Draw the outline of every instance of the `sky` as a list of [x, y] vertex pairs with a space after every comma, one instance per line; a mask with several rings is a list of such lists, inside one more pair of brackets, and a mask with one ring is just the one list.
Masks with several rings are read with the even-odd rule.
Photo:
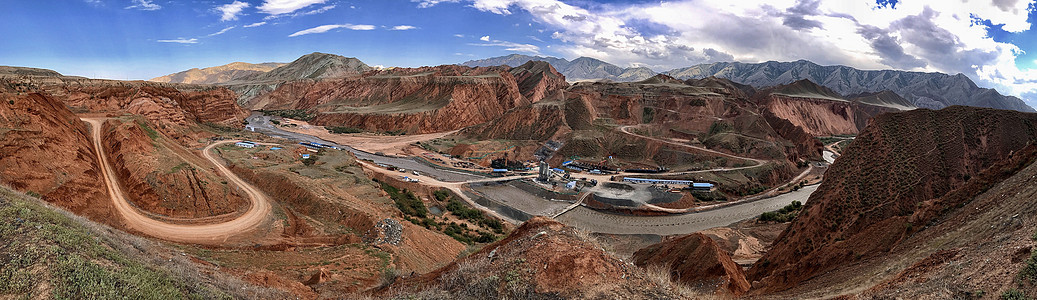
[[854, 0], [674, 0], [670, 1], [506, 0], [223, 0], [207, 1], [131, 0], [7, 0], [0, 12], [0, 36], [0, 65], [26, 66], [52, 69], [68, 75], [116, 79], [147, 79], [188, 69], [221, 65], [233, 62], [289, 62], [310, 52], [323, 52], [358, 58], [370, 65], [410, 67], [447, 64], [514, 53], [572, 58], [588, 55], [623, 67], [645, 66], [660, 72], [702, 63], [725, 61], [751, 62], [808, 60], [824, 65], [845, 65], [862, 69], [887, 69], [965, 74], [979, 85], [1022, 98], [1037, 107], [1037, 30], [1032, 30], [1035, 0], [934, 0], [930, 1]]

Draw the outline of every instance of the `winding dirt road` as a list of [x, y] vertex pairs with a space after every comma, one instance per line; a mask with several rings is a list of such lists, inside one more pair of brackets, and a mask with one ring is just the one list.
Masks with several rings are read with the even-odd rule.
[[712, 172], [731, 171], [754, 168], [762, 166], [768, 161], [752, 158], [739, 156], [702, 147], [695, 146], [643, 135], [632, 132], [628, 129], [638, 126], [628, 125], [619, 128], [621, 132], [630, 135], [641, 138], [668, 144], [687, 148], [716, 155], [747, 161], [753, 162], [754, 165], [732, 168], [719, 168], [704, 170], [677, 172], [660, 173], [654, 175], [678, 175], [699, 173]]
[[220, 160], [213, 155], [211, 150], [218, 145], [236, 142], [237, 141], [224, 141], [207, 146], [203, 151], [203, 156], [213, 164], [218, 171], [234, 185], [241, 189], [247, 194], [250, 201], [250, 207], [244, 214], [232, 220], [222, 223], [198, 225], [185, 225], [168, 223], [150, 218], [129, 203], [127, 197], [122, 189], [117, 176], [103, 148], [101, 130], [105, 118], [80, 118], [91, 126], [91, 136], [104, 179], [115, 208], [125, 221], [127, 227], [145, 234], [165, 240], [178, 242], [211, 245], [218, 245], [226, 243], [229, 238], [249, 233], [268, 221], [272, 213], [271, 200], [256, 188], [241, 179], [224, 166]]

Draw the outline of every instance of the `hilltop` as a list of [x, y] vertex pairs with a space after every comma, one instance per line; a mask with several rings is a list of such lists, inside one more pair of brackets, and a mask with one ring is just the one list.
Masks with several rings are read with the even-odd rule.
[[216, 84], [228, 82], [236, 78], [268, 72], [276, 68], [284, 65], [284, 63], [269, 63], [253, 64], [241, 62], [236, 62], [225, 65], [200, 69], [196, 68], [151, 79], [148, 81], [158, 82], [177, 83], [200, 84]]

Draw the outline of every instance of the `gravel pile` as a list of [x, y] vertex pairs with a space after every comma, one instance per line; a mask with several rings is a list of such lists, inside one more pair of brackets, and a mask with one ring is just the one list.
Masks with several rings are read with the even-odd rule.
[[393, 245], [398, 245], [402, 238], [402, 226], [398, 221], [388, 218], [386, 218], [378, 222], [375, 226], [380, 232], [379, 238], [375, 240], [375, 244], [387, 243]]

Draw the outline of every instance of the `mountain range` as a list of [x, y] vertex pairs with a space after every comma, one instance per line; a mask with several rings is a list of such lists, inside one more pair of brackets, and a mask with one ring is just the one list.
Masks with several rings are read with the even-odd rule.
[[[978, 87], [973, 81], [963, 74], [951, 75], [933, 72], [927, 73], [890, 70], [862, 70], [846, 66], [823, 66], [805, 60], [790, 62], [779, 62], [771, 61], [760, 63], [720, 62], [670, 70], [661, 73], [680, 79], [699, 79], [713, 76], [760, 88], [789, 84], [799, 80], [806, 79], [828, 88], [844, 96], [878, 92], [889, 90], [906, 99], [915, 107], [938, 109], [954, 105], [985, 107], [1031, 112], [1036, 111], [1017, 97], [1003, 95], [992, 89]], [[512, 54], [503, 56], [464, 62], [465, 66], [485, 66], [500, 65], [517, 66], [529, 60], [545, 61], [551, 64], [570, 81], [604, 79], [616, 81], [639, 81], [652, 77], [656, 72], [644, 67], [623, 68], [597, 59], [582, 57], [570, 61], [561, 58]]]
[[681, 79], [701, 78], [714, 76], [757, 87], [765, 87], [786, 84], [803, 79], [807, 79], [844, 95], [891, 90], [918, 107], [938, 109], [954, 105], [985, 107], [1031, 112], [1036, 111], [1017, 97], [1003, 95], [992, 89], [978, 87], [973, 81], [963, 74], [951, 75], [933, 72], [929, 73], [888, 70], [862, 70], [845, 66], [822, 66], [806, 60], [792, 62], [780, 62], [770, 61], [762, 63], [721, 62], [671, 70], [663, 73]]
[[471, 67], [484, 67], [506, 65], [512, 67], [518, 67], [529, 61], [544, 61], [549, 63], [570, 81], [605, 80], [628, 82], [644, 80], [658, 74], [647, 67], [639, 67], [623, 68], [597, 59], [586, 57], [580, 57], [571, 61], [561, 58], [513, 54], [509, 55], [477, 60], [471, 60], [461, 64]]

